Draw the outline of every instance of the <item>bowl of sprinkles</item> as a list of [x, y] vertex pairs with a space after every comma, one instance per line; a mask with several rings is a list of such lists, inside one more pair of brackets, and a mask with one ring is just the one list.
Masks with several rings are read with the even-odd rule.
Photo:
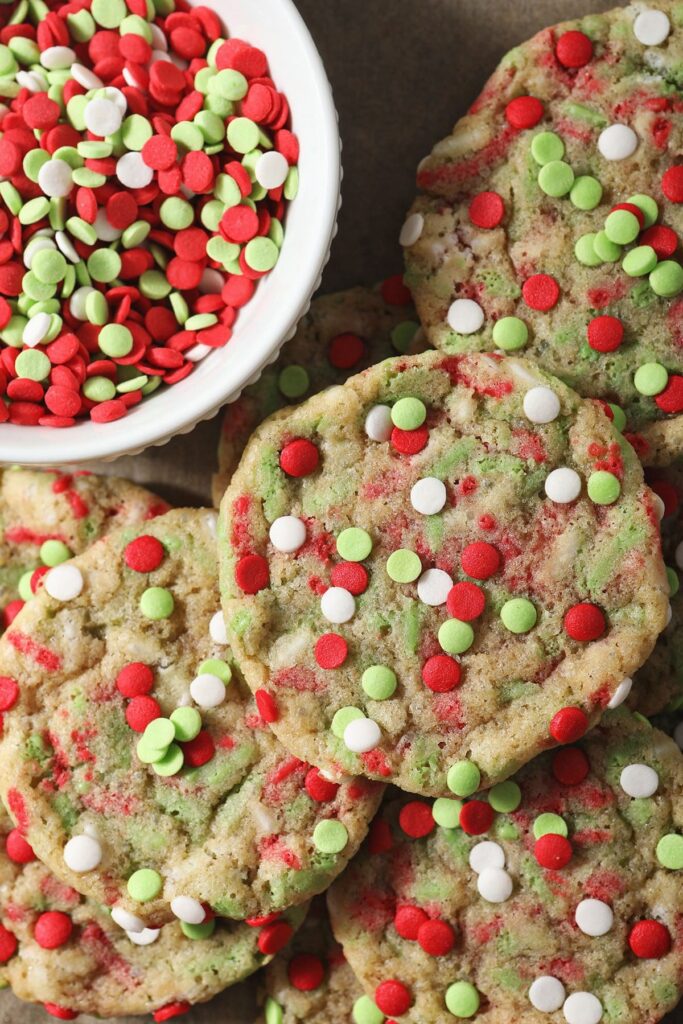
[[29, 5], [4, 3], [0, 8], [0, 461], [45, 464], [129, 455], [189, 430], [254, 381], [294, 330], [320, 280], [336, 227], [341, 169], [336, 113], [324, 69], [310, 36], [291, 0], [211, 0], [201, 5], [178, 0], [37, 0]]

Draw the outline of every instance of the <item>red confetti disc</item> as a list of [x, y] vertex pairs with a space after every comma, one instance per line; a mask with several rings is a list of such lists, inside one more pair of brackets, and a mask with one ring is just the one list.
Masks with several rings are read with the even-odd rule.
[[235, 566], [235, 580], [238, 586], [244, 593], [252, 595], [269, 586], [270, 581], [268, 562], [264, 557], [256, 554], [250, 554], [242, 557]]
[[305, 787], [308, 794], [313, 800], [319, 803], [329, 802], [335, 798], [339, 788], [338, 784], [323, 777], [318, 769], [313, 767], [307, 773], [305, 779]]
[[581, 784], [588, 775], [590, 768], [588, 759], [584, 751], [577, 747], [569, 747], [558, 751], [554, 756], [552, 763], [552, 771], [555, 779], [563, 785], [574, 786]]
[[540, 866], [550, 870], [558, 870], [566, 866], [572, 858], [573, 850], [570, 841], [562, 836], [555, 834], [546, 834], [536, 841], [534, 848], [534, 854]]
[[361, 563], [344, 562], [336, 564], [332, 569], [331, 574], [331, 582], [333, 586], [340, 587], [347, 590], [356, 596], [362, 593], [367, 589], [368, 581], [368, 575], [367, 571]]
[[658, 959], [664, 957], [670, 952], [672, 943], [669, 931], [662, 923], [647, 918], [635, 924], [629, 934], [628, 941], [631, 949], [635, 956], [641, 959]]
[[537, 125], [544, 115], [544, 107], [540, 100], [532, 96], [525, 95], [516, 98], [509, 102], [505, 109], [505, 118], [513, 128], [520, 130], [529, 129]]
[[47, 1002], [43, 1004], [44, 1011], [56, 1019], [69, 1021], [74, 1020], [79, 1016], [79, 1012], [53, 1003]]
[[674, 203], [679, 203], [683, 202], [683, 164], [670, 167], [663, 175], [661, 183], [662, 190], [667, 199]]
[[325, 975], [325, 969], [321, 960], [313, 954], [302, 953], [293, 957], [289, 963], [287, 970], [288, 978], [292, 986], [299, 991], [309, 992], [317, 989], [323, 982]]
[[417, 454], [425, 448], [429, 439], [429, 431], [424, 425], [414, 430], [403, 430], [397, 427], [393, 427], [390, 439], [393, 448], [400, 453], [406, 455], [412, 455]]
[[0, 676], [0, 712], [7, 711], [13, 707], [19, 696], [19, 687], [17, 682], [13, 677], [5, 676]]
[[65, 944], [70, 938], [73, 928], [73, 924], [70, 917], [65, 913], [57, 911], [48, 911], [39, 916], [34, 927], [34, 937], [37, 943], [44, 949], [55, 949]]
[[453, 657], [443, 654], [431, 656], [422, 667], [422, 678], [427, 688], [436, 693], [448, 692], [458, 686], [461, 680], [462, 671], [459, 663]]
[[394, 926], [398, 934], [403, 938], [410, 941], [416, 941], [421, 926], [428, 921], [428, 917], [423, 909], [413, 906], [405, 905], [397, 908], [394, 918]]
[[640, 235], [639, 244], [652, 246], [659, 260], [669, 259], [676, 251], [678, 247], [678, 237], [675, 231], [668, 226], [656, 224], [648, 228]]
[[15, 935], [0, 923], [0, 963], [6, 963], [16, 953], [17, 947], [17, 940]]
[[334, 669], [340, 667], [346, 659], [348, 652], [348, 646], [346, 640], [340, 635], [333, 633], [328, 633], [321, 636], [317, 641], [314, 650], [316, 661], [321, 668], [326, 669]]
[[447, 606], [449, 614], [454, 618], [467, 622], [472, 621], [484, 612], [486, 599], [484, 591], [476, 584], [466, 581], [462, 581], [454, 584], [447, 597]]
[[560, 289], [558, 283], [552, 276], [545, 274], [536, 274], [526, 280], [522, 288], [523, 297], [526, 305], [535, 310], [546, 312], [555, 307], [560, 295]]
[[606, 622], [604, 614], [595, 604], [584, 602], [571, 607], [564, 616], [564, 628], [568, 635], [573, 639], [579, 642], [588, 642], [596, 640], [602, 636], [606, 629]]
[[621, 345], [624, 335], [623, 323], [615, 316], [605, 315], [592, 318], [587, 327], [588, 345], [594, 350], [600, 352], [613, 352]]
[[382, 283], [381, 288], [382, 299], [389, 305], [401, 307], [409, 305], [412, 301], [412, 297], [410, 291], [404, 282], [402, 274], [397, 274], [385, 279]]
[[150, 535], [142, 535], [129, 543], [124, 550], [124, 559], [127, 566], [136, 572], [145, 573], [152, 572], [160, 566], [165, 556], [165, 549], [158, 539]]
[[412, 996], [409, 989], [398, 980], [391, 979], [380, 983], [375, 990], [375, 1003], [378, 1009], [386, 1015], [399, 1016], [407, 1012], [412, 1003]]
[[430, 834], [435, 829], [435, 823], [430, 805], [421, 801], [411, 801], [403, 806], [399, 814], [399, 824], [404, 833], [412, 838], [422, 838]]
[[589, 37], [580, 31], [572, 30], [564, 33], [558, 38], [555, 49], [555, 53], [559, 63], [568, 69], [575, 69], [583, 67], [591, 61], [593, 54], [593, 44]]
[[351, 333], [342, 333], [333, 338], [330, 342], [328, 348], [328, 359], [334, 368], [345, 370], [351, 369], [361, 361], [365, 353], [365, 344], [359, 336]]
[[260, 952], [265, 955], [271, 956], [277, 953], [288, 943], [292, 936], [293, 930], [291, 926], [285, 921], [276, 921], [263, 927], [259, 935], [257, 944]]
[[660, 394], [655, 397], [655, 402], [662, 411], [671, 414], [683, 412], [683, 376], [671, 374], [666, 387]]
[[559, 743], [570, 743], [575, 742], [581, 738], [587, 730], [589, 723], [588, 717], [582, 709], [575, 707], [566, 707], [559, 710], [553, 717], [550, 724], [550, 736]]
[[472, 223], [476, 226], [483, 229], [492, 229], [498, 226], [503, 220], [505, 213], [504, 201], [498, 193], [491, 191], [484, 191], [474, 196], [469, 207], [469, 216]]
[[439, 920], [428, 920], [420, 926], [417, 937], [418, 945], [429, 955], [435, 957], [445, 956], [452, 950], [455, 944], [455, 934], [453, 928], [446, 922]]
[[265, 722], [272, 723], [278, 720], [278, 711], [276, 702], [272, 695], [264, 689], [255, 690], [255, 700], [259, 713]]
[[194, 739], [181, 744], [184, 756], [185, 764], [192, 767], [200, 767], [210, 761], [213, 757], [215, 753], [215, 745], [213, 739], [206, 730], [202, 730]]
[[157, 701], [150, 697], [145, 695], [140, 695], [133, 698], [128, 705], [125, 713], [128, 724], [135, 732], [143, 733], [149, 723], [161, 717], [161, 709]]
[[496, 573], [500, 567], [501, 559], [499, 551], [491, 544], [484, 542], [473, 542], [465, 547], [461, 556], [461, 563], [463, 571], [469, 576], [478, 580], [486, 580]]
[[309, 475], [319, 466], [319, 451], [316, 445], [308, 439], [298, 438], [287, 443], [283, 448], [280, 454], [280, 466], [287, 475], [297, 478]]
[[465, 803], [460, 813], [459, 819], [460, 825], [465, 832], [470, 835], [481, 835], [488, 831], [492, 826], [494, 819], [494, 811], [489, 803], [481, 800], [475, 799]]
[[154, 677], [151, 668], [140, 661], [126, 664], [119, 672], [116, 679], [116, 687], [124, 697], [131, 698], [149, 693], [153, 689]]
[[7, 855], [14, 863], [21, 864], [26, 864], [31, 862], [36, 859], [34, 851], [18, 829], [14, 828], [8, 834], [6, 840], [5, 847]]

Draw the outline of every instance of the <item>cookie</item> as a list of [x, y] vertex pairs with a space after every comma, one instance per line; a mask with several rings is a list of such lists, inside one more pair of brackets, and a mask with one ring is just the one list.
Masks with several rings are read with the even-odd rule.
[[683, 322], [683, 270], [677, 250], [683, 226], [683, 181], [680, 65], [683, 61], [683, 14], [676, 0], [661, 0], [652, 11], [639, 3], [544, 30], [506, 55], [468, 113], [418, 167], [417, 182], [424, 194], [416, 201], [401, 233], [408, 269], [406, 278], [431, 343], [447, 352], [520, 350], [582, 394], [612, 403], [615, 422], [626, 430], [647, 463], [668, 461], [683, 449], [683, 350], [680, 341]]
[[364, 994], [331, 931], [324, 899], [313, 901], [305, 922], [285, 950], [272, 961], [263, 973], [262, 1011], [255, 1024], [348, 1024], [352, 1021], [362, 1021], [362, 1013], [378, 1009]]
[[683, 757], [669, 738], [623, 708], [609, 716], [578, 745], [542, 755], [502, 786], [469, 801], [400, 799], [386, 804], [364, 849], [328, 897], [334, 932], [359, 980], [384, 1014], [406, 1024], [441, 1024], [456, 1019], [472, 1019], [487, 1024], [587, 1024], [619, 1020], [620, 1024], [654, 1024], [676, 1005], [683, 978], [683, 939], [680, 926], [683, 913]]
[[0, 750], [2, 797], [15, 822], [37, 854], [62, 881], [112, 910], [116, 923], [140, 922], [156, 927], [174, 917], [201, 924], [207, 907], [220, 916], [252, 919], [298, 904], [325, 888], [359, 846], [380, 799], [383, 787], [351, 779], [334, 784], [286, 751], [269, 730], [259, 706], [244, 685], [227, 645], [218, 599], [214, 511], [178, 509], [139, 527], [116, 531], [77, 558], [47, 574], [42, 588], [0, 639], [0, 669], [4, 732]]
[[256, 432], [224, 498], [220, 518], [221, 584], [226, 622], [240, 666], [280, 739], [294, 754], [335, 775], [360, 772], [433, 797], [491, 786], [551, 744], [576, 739], [611, 702], [622, 700], [622, 681], [643, 663], [663, 625], [668, 594], [652, 497], [632, 448], [616, 432], [599, 403], [582, 400], [561, 383], [526, 361], [481, 355], [457, 357], [431, 352], [380, 364], [294, 409], [275, 414]]
[[48, 872], [2, 810], [0, 824], [0, 976], [22, 1000], [41, 1003], [52, 1016], [69, 1021], [82, 1012], [104, 1017], [151, 1013], [156, 1021], [169, 1020], [244, 978], [269, 961], [278, 945], [288, 939], [304, 916], [306, 907], [293, 908], [273, 922], [254, 925], [212, 917], [199, 926], [175, 921], [159, 929], [127, 933], [114, 923], [106, 908], [82, 896]]
[[405, 351], [419, 351], [421, 337], [409, 293], [398, 276], [389, 279], [374, 289], [359, 287], [316, 298], [292, 339], [285, 346], [276, 362], [266, 367], [258, 381], [244, 391], [238, 399], [227, 407], [222, 426], [218, 452], [218, 470], [213, 479], [213, 501], [218, 506], [236, 468], [250, 435], [266, 417], [279, 409], [302, 400], [330, 386], [343, 383], [351, 375], [372, 364]]
[[74, 554], [78, 554], [111, 529], [143, 522], [168, 510], [168, 504], [144, 488], [120, 478], [99, 476], [86, 472], [39, 471], [18, 468], [0, 470], [0, 626], [4, 629], [35, 590], [48, 566], [53, 566]]

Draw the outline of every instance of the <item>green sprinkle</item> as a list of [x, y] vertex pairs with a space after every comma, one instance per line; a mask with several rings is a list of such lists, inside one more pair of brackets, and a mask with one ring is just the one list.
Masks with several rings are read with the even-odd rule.
[[609, 240], [620, 245], [627, 245], [635, 240], [640, 232], [640, 223], [635, 214], [627, 210], [619, 209], [611, 212], [606, 219], [605, 224], [605, 232]]
[[192, 205], [184, 199], [175, 196], [171, 196], [162, 203], [159, 209], [159, 216], [164, 225], [175, 231], [183, 230], [188, 228], [192, 225], [194, 218], [194, 211]]
[[532, 602], [525, 598], [514, 598], [505, 602], [500, 612], [500, 617], [505, 627], [514, 634], [521, 634], [526, 633], [534, 627], [537, 621], [537, 611]]
[[315, 828], [313, 834], [313, 842], [315, 847], [321, 852], [327, 854], [337, 854], [342, 852], [348, 843], [348, 831], [342, 822], [334, 819], [326, 819], [318, 823]]
[[418, 428], [425, 422], [427, 414], [426, 406], [421, 400], [413, 397], [406, 397], [398, 400], [391, 409], [391, 418], [394, 425], [400, 429], [405, 430], [414, 430]]
[[350, 527], [342, 531], [337, 538], [336, 546], [338, 554], [347, 561], [358, 562], [362, 561], [370, 555], [373, 545], [372, 539], [368, 533], [363, 529], [356, 527]]
[[387, 560], [386, 565], [387, 572], [389, 576], [394, 582], [401, 583], [410, 583], [417, 579], [422, 570], [421, 561], [418, 555], [414, 552], [408, 549], [398, 549], [391, 554]]
[[608, 403], [613, 415], [613, 425], [617, 431], [622, 432], [626, 426], [627, 421], [625, 413], [621, 407], [612, 403]]
[[648, 228], [656, 222], [659, 212], [657, 203], [652, 197], [644, 194], [637, 194], [628, 198], [627, 202], [637, 207], [644, 214], [644, 228]]
[[36, 223], [48, 215], [50, 208], [49, 200], [45, 196], [40, 196], [32, 199], [25, 203], [19, 213], [18, 219], [22, 225], [28, 225]]
[[666, 388], [668, 381], [668, 372], [662, 364], [656, 362], [644, 363], [639, 367], [634, 376], [634, 386], [639, 393], [648, 396], [654, 396], [660, 393]]
[[458, 981], [448, 987], [445, 996], [445, 1001], [448, 1011], [455, 1017], [463, 1019], [474, 1017], [480, 1006], [480, 996], [474, 985], [465, 981]]
[[218, 319], [215, 314], [207, 313], [195, 314], [187, 318], [185, 322], [185, 329], [194, 331], [201, 330], [210, 327], [217, 323]]
[[180, 742], [188, 742], [195, 738], [201, 730], [202, 720], [199, 711], [195, 708], [189, 706], [177, 708], [171, 713], [170, 720], [174, 728], [174, 738]]
[[236, 117], [229, 124], [227, 130], [227, 139], [230, 146], [236, 153], [245, 154], [253, 150], [258, 146], [260, 135], [258, 125], [247, 117]]
[[598, 236], [594, 233], [588, 233], [580, 237], [575, 244], [574, 251], [575, 256], [578, 262], [585, 266], [592, 267], [600, 266], [602, 260], [595, 250], [595, 241]]
[[651, 273], [657, 265], [658, 259], [655, 251], [650, 245], [642, 245], [634, 248], [626, 254], [622, 262], [622, 268], [627, 275], [633, 277], [641, 277]]
[[303, 397], [309, 389], [310, 383], [309, 375], [304, 367], [296, 364], [293, 364], [283, 368], [278, 377], [278, 387], [283, 396], [290, 399], [294, 399]]
[[243, 99], [246, 95], [249, 87], [248, 82], [244, 75], [237, 71], [230, 69], [223, 69], [216, 74], [211, 76], [208, 81], [208, 90], [209, 94], [215, 94], [231, 101], [238, 101]]
[[577, 177], [570, 192], [570, 199], [574, 206], [581, 210], [587, 211], [595, 209], [601, 202], [603, 191], [601, 183], [594, 177], [587, 175]]
[[459, 827], [459, 820], [463, 805], [461, 801], [442, 797], [435, 800], [432, 809], [433, 816], [436, 823], [441, 827], [450, 829]]
[[96, 375], [84, 381], [83, 388], [83, 392], [86, 398], [92, 401], [97, 402], [109, 401], [116, 395], [116, 387], [113, 381], [106, 377], [100, 375]]
[[474, 631], [470, 624], [457, 619], [448, 619], [440, 625], [438, 632], [438, 638], [441, 648], [449, 654], [461, 654], [468, 650], [474, 641]]
[[622, 247], [618, 244], [611, 241], [603, 229], [596, 234], [593, 242], [593, 246], [596, 254], [604, 262], [616, 262], [621, 258], [622, 252]]
[[151, 230], [151, 225], [143, 220], [133, 222], [128, 228], [126, 228], [121, 236], [121, 243], [124, 249], [134, 248], [143, 242], [147, 237]]
[[152, 587], [145, 590], [141, 596], [139, 604], [141, 613], [147, 618], [154, 620], [158, 620], [167, 618], [173, 613], [174, 607], [174, 601], [173, 596], [169, 590], [159, 587]]
[[385, 700], [390, 698], [394, 693], [397, 687], [397, 677], [393, 670], [383, 665], [373, 665], [366, 669], [363, 673], [361, 680], [361, 684], [364, 691], [371, 699], [378, 700]]
[[265, 1005], [265, 1024], [283, 1024], [284, 1018], [282, 1006], [271, 997], [267, 997]]
[[89, 256], [86, 264], [88, 272], [93, 280], [102, 283], [110, 283], [119, 276], [121, 269], [121, 259], [117, 252], [111, 249], [96, 249]]
[[649, 277], [650, 286], [657, 296], [669, 298], [674, 297], [683, 291], [683, 266], [673, 260], [666, 260], [659, 263], [651, 273]]
[[587, 492], [590, 499], [595, 503], [601, 505], [611, 505], [619, 498], [621, 491], [621, 485], [617, 477], [612, 473], [605, 471], [596, 471], [589, 476], [587, 483]]
[[52, 567], [57, 566], [72, 557], [72, 553], [69, 548], [64, 542], [54, 539], [44, 541], [41, 546], [39, 553], [42, 563], [47, 566]]
[[447, 783], [449, 790], [459, 797], [468, 797], [475, 793], [479, 788], [481, 781], [481, 774], [479, 768], [474, 762], [467, 760], [462, 760], [452, 765], [449, 770], [447, 776]]
[[392, 330], [390, 335], [393, 348], [400, 354], [404, 354], [409, 352], [412, 346], [420, 325], [412, 321], [404, 321], [395, 326]]
[[664, 836], [659, 840], [656, 850], [657, 859], [662, 866], [671, 870], [679, 870], [683, 869], [683, 836], [673, 833]]
[[[86, 296], [85, 303], [85, 312], [87, 320], [92, 324], [99, 326], [103, 326], [108, 323], [109, 315], [109, 309], [107, 301], [103, 293], [94, 289]], [[121, 353], [124, 355], [128, 353]]]
[[284, 196], [289, 202], [295, 199], [298, 193], [299, 185], [299, 172], [297, 167], [290, 167], [284, 187]]
[[206, 940], [214, 933], [216, 926], [216, 919], [214, 918], [199, 924], [190, 924], [183, 921], [179, 922], [181, 930], [188, 939], [195, 940]]
[[247, 264], [252, 270], [263, 273], [271, 271], [278, 261], [280, 252], [276, 244], [269, 237], [257, 237], [246, 244], [244, 251], [244, 256]]
[[667, 566], [666, 570], [669, 587], [669, 596], [672, 597], [676, 595], [680, 588], [680, 581], [676, 570]]
[[145, 741], [143, 736], [138, 742], [136, 748], [137, 757], [143, 764], [152, 764], [161, 761], [166, 754], [168, 748], [157, 748], [152, 746]]
[[66, 258], [58, 250], [40, 249], [32, 259], [31, 274], [42, 284], [56, 284], [64, 278], [67, 266]]
[[561, 161], [565, 153], [565, 146], [563, 141], [560, 136], [553, 132], [545, 131], [534, 136], [531, 145], [531, 154], [536, 163], [542, 166], [555, 161]]
[[20, 577], [17, 588], [19, 596], [23, 601], [29, 601], [34, 595], [31, 587], [31, 583], [33, 575], [33, 570], [29, 570]]
[[[162, 886], [162, 879], [157, 871], [145, 867], [134, 872], [127, 881], [127, 890], [132, 899], [138, 902], [146, 902], [154, 898], [161, 892]], [[107, 0], [108, 4], [112, 0]]]
[[140, 279], [140, 290], [146, 297], [155, 300], [159, 300], [168, 296], [172, 289], [172, 287], [165, 276], [161, 272], [154, 270], [144, 271]]
[[170, 719], [161, 717], [150, 722], [147, 726], [143, 734], [143, 738], [148, 746], [159, 750], [166, 749], [175, 738], [175, 731], [173, 723]]
[[553, 834], [560, 835], [564, 837], [568, 837], [568, 828], [566, 823], [563, 818], [553, 813], [548, 812], [540, 814], [534, 821], [533, 830], [535, 838], [538, 839], [547, 834]]
[[513, 781], [508, 780], [504, 782], [497, 784], [489, 790], [488, 796], [489, 802], [495, 811], [502, 813], [508, 813], [512, 812], [518, 808], [522, 799], [522, 794], [519, 785]]
[[227, 662], [222, 659], [214, 658], [210, 658], [202, 661], [198, 668], [198, 674], [210, 674], [216, 676], [226, 685], [232, 680], [232, 670]]
[[513, 351], [522, 348], [527, 343], [528, 337], [528, 328], [525, 322], [516, 316], [508, 316], [500, 319], [494, 325], [492, 334], [494, 342], [497, 346], [505, 351]]
[[[354, 1024], [383, 1024], [386, 1019], [384, 1014], [379, 1010], [374, 1002], [366, 994], [357, 999], [353, 1006], [352, 1013], [352, 1017]], [[271, 1022], [266, 1019], [266, 1024], [281, 1024], [281, 1021], [275, 1021]]]
[[169, 777], [178, 773], [183, 766], [184, 760], [184, 755], [182, 749], [176, 744], [172, 742], [162, 759], [154, 763], [152, 767], [155, 773], [162, 777]]
[[544, 193], [554, 198], [561, 198], [570, 192], [575, 180], [574, 173], [570, 165], [561, 160], [554, 160], [545, 164], [541, 169], [538, 176], [538, 185]]
[[88, 245], [94, 245], [97, 241], [97, 234], [94, 227], [80, 217], [74, 216], [67, 219], [65, 223], [65, 227], [72, 236]]
[[334, 715], [330, 727], [332, 732], [337, 738], [342, 739], [346, 728], [352, 721], [365, 717], [363, 713], [359, 708], [352, 706], [347, 706], [339, 709]]
[[124, 119], [121, 128], [121, 134], [122, 140], [127, 149], [131, 151], [141, 151], [146, 142], [152, 137], [153, 133], [152, 126], [146, 118], [138, 114], [132, 114]]
[[49, 375], [51, 368], [51, 364], [47, 355], [37, 349], [26, 349], [19, 354], [15, 363], [15, 369], [17, 377], [29, 379], [37, 382], [45, 380]]
[[133, 348], [134, 342], [133, 336], [130, 330], [122, 324], [110, 323], [103, 327], [99, 333], [98, 342], [99, 348], [107, 355], [113, 358], [120, 358], [129, 354]]

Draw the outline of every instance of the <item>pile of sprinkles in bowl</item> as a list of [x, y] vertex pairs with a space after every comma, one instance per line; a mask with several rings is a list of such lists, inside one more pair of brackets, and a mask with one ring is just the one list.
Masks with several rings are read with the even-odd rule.
[[242, 39], [227, 38], [216, 14], [207, 7], [191, 7], [181, 0], [79, 0], [65, 3], [24, 0], [0, 6], [0, 217], [0, 400], [0, 422], [67, 428], [83, 417], [101, 423], [116, 420], [158, 387], [185, 379], [199, 360], [229, 341], [237, 312], [252, 297], [257, 281], [275, 267], [282, 244], [285, 209], [298, 190], [298, 138], [289, 130], [290, 107], [269, 76], [266, 54]]

